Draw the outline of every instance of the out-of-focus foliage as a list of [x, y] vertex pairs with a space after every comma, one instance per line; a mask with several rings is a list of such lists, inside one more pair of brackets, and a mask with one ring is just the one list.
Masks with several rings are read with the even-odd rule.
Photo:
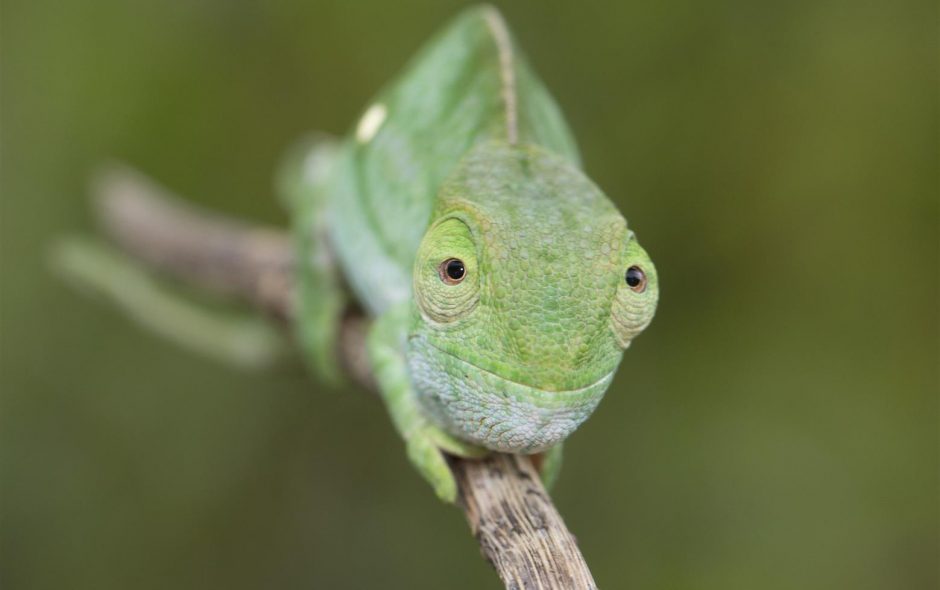
[[[570, 440], [565, 468], [555, 495], [602, 588], [922, 589], [937, 587], [938, 197], [937, 6], [932, 2], [693, 0], [578, 2], [531, 1], [501, 5], [519, 40], [571, 119], [590, 175], [618, 202], [659, 267], [663, 294], [657, 319], [631, 349], [600, 411]], [[124, 159], [206, 206], [269, 222], [285, 221], [271, 193], [271, 175], [285, 145], [309, 128], [343, 133], [372, 95], [460, 4], [435, 1], [364, 2], [94, 1], [4, 0], [2, 7], [2, 351], [2, 508], [0, 562], [3, 588], [496, 588], [458, 511], [439, 504], [411, 469], [380, 405], [367, 396], [329, 390], [307, 379], [298, 364], [272, 374], [246, 374], [191, 356], [137, 330], [112, 311], [70, 292], [49, 275], [43, 253], [56, 234], [91, 228], [85, 181], [96, 165], [108, 156]]]

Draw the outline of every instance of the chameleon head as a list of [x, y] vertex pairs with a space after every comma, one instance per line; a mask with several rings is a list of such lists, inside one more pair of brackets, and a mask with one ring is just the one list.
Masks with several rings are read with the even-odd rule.
[[563, 440], [593, 412], [613, 378], [625, 348], [651, 322], [659, 295], [656, 269], [615, 207], [573, 163], [535, 147], [484, 144], [467, 155], [440, 191], [436, 212], [417, 252], [413, 276], [416, 311], [408, 343], [408, 362], [421, 405], [437, 425], [470, 442], [502, 452], [537, 453]]

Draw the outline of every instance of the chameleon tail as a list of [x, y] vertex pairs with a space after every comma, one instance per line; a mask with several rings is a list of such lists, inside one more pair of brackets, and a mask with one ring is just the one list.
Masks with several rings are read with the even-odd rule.
[[290, 348], [277, 329], [261, 317], [227, 313], [200, 305], [181, 296], [146, 272], [127, 256], [95, 239], [71, 237], [59, 240], [50, 251], [50, 263], [55, 273], [77, 288], [117, 306], [139, 325], [188, 350], [241, 368], [260, 369], [270, 367], [290, 354]]

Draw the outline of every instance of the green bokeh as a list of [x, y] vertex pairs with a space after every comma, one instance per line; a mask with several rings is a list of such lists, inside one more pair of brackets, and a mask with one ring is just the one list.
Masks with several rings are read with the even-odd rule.
[[[657, 319], [631, 349], [600, 411], [571, 439], [556, 499], [602, 588], [683, 589], [925, 589], [938, 587], [938, 120], [937, 5], [933, 2], [687, 0], [569, 3], [534, 1], [500, 4], [519, 40], [569, 116], [591, 175], [619, 204], [657, 263], [663, 292]], [[374, 93], [461, 3], [409, 0], [394, 2], [89, 1], [7, 0], [2, 3], [2, 207], [0, 367], [2, 374], [0, 581], [4, 588], [497, 588], [458, 511], [439, 504], [409, 467], [381, 406], [365, 395], [332, 391], [309, 380], [297, 365], [269, 374], [242, 373], [187, 354], [140, 331], [106, 307], [82, 298], [52, 279], [43, 257], [55, 235], [91, 229], [86, 187], [89, 172], [106, 157], [126, 160], [201, 204], [266, 222], [285, 222], [271, 191], [271, 174], [284, 147], [308, 128], [343, 132]]]

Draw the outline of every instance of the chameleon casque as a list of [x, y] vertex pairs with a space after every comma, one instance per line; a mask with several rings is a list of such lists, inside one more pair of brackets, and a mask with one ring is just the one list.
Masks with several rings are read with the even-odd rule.
[[356, 304], [374, 319], [368, 338], [368, 356], [394, 425], [405, 441], [409, 459], [444, 501], [455, 500], [456, 484], [442, 452], [471, 457], [488, 452], [545, 453], [541, 475], [549, 484], [559, 470], [562, 442], [593, 412], [612, 380], [626, 347], [651, 322], [659, 296], [656, 269], [617, 209], [582, 171], [576, 144], [555, 102], [519, 53], [500, 14], [490, 6], [468, 8], [423, 48], [398, 80], [385, 88], [365, 110], [349, 136], [342, 140], [316, 139], [294, 149], [278, 181], [292, 212], [294, 238], [299, 256], [298, 335], [312, 364], [327, 378], [337, 376], [336, 337], [345, 308]]

